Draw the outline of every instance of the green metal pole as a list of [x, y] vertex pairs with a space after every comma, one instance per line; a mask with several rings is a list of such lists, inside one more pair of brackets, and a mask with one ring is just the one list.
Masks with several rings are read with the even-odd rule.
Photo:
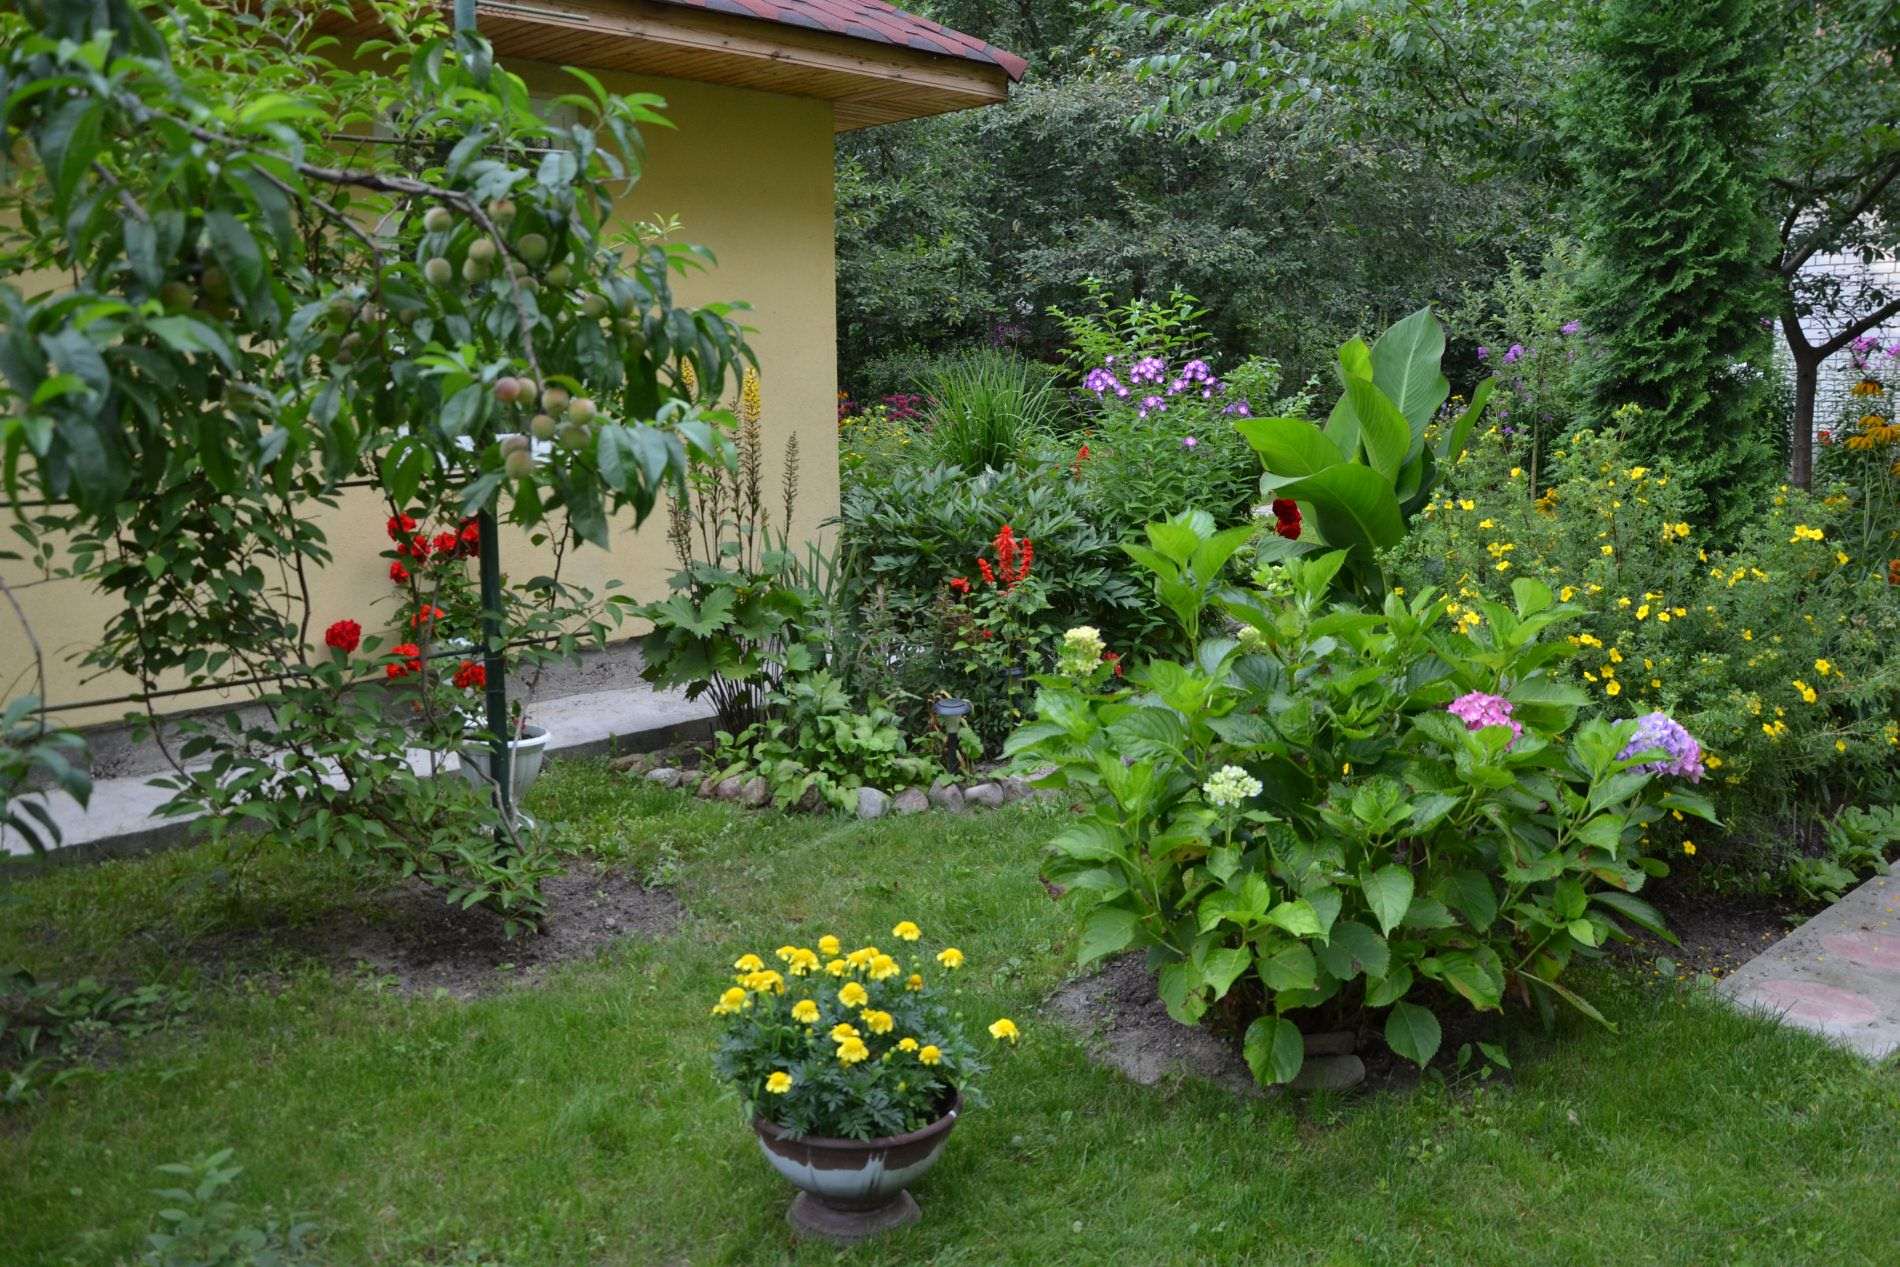
[[[491, 737], [491, 775], [496, 785], [497, 806], [506, 823], [512, 819], [512, 764], [508, 742], [510, 730], [506, 689], [498, 526], [493, 510], [485, 507], [478, 512], [480, 590], [483, 618], [486, 723]], [[454, 0], [454, 28], [458, 34], [476, 32], [476, 0]], [[505, 826], [500, 834], [504, 840], [508, 834]]]

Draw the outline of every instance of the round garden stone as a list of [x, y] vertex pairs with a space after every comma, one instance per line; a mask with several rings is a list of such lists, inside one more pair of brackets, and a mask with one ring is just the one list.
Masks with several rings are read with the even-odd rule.
[[859, 787], [857, 795], [857, 817], [867, 820], [881, 818], [890, 810], [892, 803], [891, 798], [882, 790], [872, 787]]
[[764, 777], [755, 775], [743, 783], [740, 793], [741, 802], [750, 808], [761, 808], [771, 800], [771, 787]]
[[684, 776], [682, 771], [676, 768], [668, 767], [661, 767], [650, 771], [646, 775], [647, 780], [669, 789], [678, 787]]
[[1363, 1061], [1357, 1055], [1331, 1055], [1308, 1058], [1290, 1085], [1295, 1091], [1335, 1091], [1346, 1090], [1363, 1082], [1366, 1072]]
[[940, 784], [933, 787], [927, 795], [929, 804], [939, 809], [954, 813], [962, 812], [965, 807], [965, 800], [962, 790], [954, 784]]
[[745, 780], [738, 776], [732, 776], [719, 781], [715, 790], [715, 794], [719, 799], [728, 800], [737, 800], [742, 796], [745, 785]]
[[1000, 808], [1005, 802], [1005, 793], [1001, 786], [992, 782], [986, 782], [973, 785], [963, 790], [963, 797], [968, 804], [990, 809]]
[[902, 790], [893, 800], [891, 807], [896, 813], [906, 815], [919, 813], [928, 809], [931, 803], [924, 790], [914, 787]]

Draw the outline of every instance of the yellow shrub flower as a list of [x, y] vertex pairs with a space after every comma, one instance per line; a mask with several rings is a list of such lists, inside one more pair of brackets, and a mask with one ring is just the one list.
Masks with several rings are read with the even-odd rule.
[[846, 1065], [858, 1063], [868, 1058], [870, 1051], [860, 1038], [853, 1037], [845, 1040], [839, 1044], [837, 1054], [839, 1062]]
[[1610, 544], [1606, 544], [1601, 547], [1601, 554], [1606, 557], [1613, 556], [1615, 552], [1614, 546]]
[[791, 1010], [791, 1014], [794, 1020], [806, 1024], [815, 1023], [819, 1016], [819, 1008], [815, 1001], [810, 999], [803, 999], [794, 1004]]
[[1696, 847], [1693, 842], [1689, 840], [1685, 840], [1682, 845], [1683, 853], [1688, 856], [1694, 856], [1696, 852]]
[[1007, 1018], [1000, 1018], [989, 1026], [989, 1034], [998, 1041], [1007, 1041], [1013, 1044], [1019, 1039], [1019, 1030], [1013, 1021]]
[[1805, 703], [1812, 704], [1817, 703], [1818, 693], [1801, 679], [1795, 679], [1792, 684]]
[[1622, 688], [1620, 683], [1614, 680], [1610, 680], [1604, 683], [1604, 690], [1606, 695], [1613, 697], [1620, 695]]
[[1577, 592], [1574, 586], [1566, 585], [1561, 588], [1558, 599], [1562, 602], [1568, 602], [1572, 600]]
[[941, 1062], [941, 1051], [935, 1044], [922, 1046], [917, 1053], [918, 1060], [925, 1065], [935, 1065]]
[[734, 962], [733, 967], [735, 971], [742, 973], [756, 972], [764, 968], [764, 961], [755, 954], [747, 953]]
[[1820, 529], [1811, 527], [1804, 524], [1797, 524], [1790, 539], [1790, 543], [1797, 543], [1804, 540], [1819, 541], [1824, 539], [1824, 532]]
[[841, 944], [838, 938], [833, 935], [827, 934], [820, 937], [817, 945], [819, 953], [828, 957], [837, 956], [841, 950]]
[[947, 947], [936, 956], [938, 962], [947, 969], [956, 969], [962, 966], [965, 958], [962, 951], [954, 947]]
[[774, 1071], [766, 1080], [765, 1088], [768, 1093], [782, 1095], [788, 1092], [794, 1084], [794, 1080], [790, 1074], [784, 1071]]
[[892, 931], [892, 935], [902, 940], [914, 942], [920, 938], [921, 931], [918, 925], [911, 921], [905, 920], [895, 925]]
[[1824, 658], [1819, 658], [1814, 661], [1814, 667], [1817, 673], [1822, 676], [1828, 676], [1832, 671], [1832, 666], [1830, 661]]
[[848, 1007], [860, 1007], [868, 1001], [868, 993], [860, 982], [849, 981], [839, 990], [838, 997], [841, 1004]]
[[751, 996], [743, 989], [736, 986], [726, 990], [712, 1009], [713, 1015], [731, 1015], [750, 1007], [752, 1003]]

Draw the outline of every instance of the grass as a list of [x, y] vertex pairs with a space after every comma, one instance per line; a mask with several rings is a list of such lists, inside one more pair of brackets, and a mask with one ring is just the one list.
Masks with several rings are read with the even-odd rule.
[[[1078, 1044], [1037, 1018], [1037, 1004], [1069, 971], [1069, 923], [1034, 877], [1048, 812], [1024, 807], [982, 818], [858, 822], [743, 814], [577, 763], [555, 767], [537, 788], [535, 810], [567, 847], [621, 861], [675, 885], [690, 918], [665, 942], [637, 942], [476, 1003], [397, 997], [381, 982], [285, 959], [237, 980], [210, 980], [180, 948], [193, 936], [283, 920], [317, 922], [350, 887], [331, 864], [267, 853], [235, 893], [206, 849], [35, 875], [1, 892], [0, 960], [67, 977], [89, 972], [171, 983], [197, 993], [186, 1024], [134, 1040], [115, 1062], [0, 1116], [0, 1262], [101, 1265], [135, 1256], [157, 1208], [155, 1166], [231, 1147], [246, 1171], [228, 1193], [249, 1215], [307, 1213], [325, 1228], [325, 1262], [344, 1264], [940, 1263], [1889, 1263], [1900, 1206], [1900, 1092], [1891, 1067], [1874, 1069], [1811, 1038], [1729, 1013], [1691, 989], [1606, 970], [1592, 984], [1621, 1030], [1512, 1028], [1510, 1085], [1424, 1084], [1415, 1092], [1242, 1103], [1194, 1081], [1143, 1090], [1092, 1064]], [[828, 930], [874, 936], [906, 916], [970, 952], [963, 1002], [973, 1019], [1015, 1016], [1026, 1038], [991, 1074], [992, 1107], [961, 1122], [943, 1163], [919, 1188], [923, 1224], [852, 1251], [792, 1243], [782, 1218], [790, 1193], [763, 1164], [733, 1098], [709, 1076], [710, 999], [737, 953]]]

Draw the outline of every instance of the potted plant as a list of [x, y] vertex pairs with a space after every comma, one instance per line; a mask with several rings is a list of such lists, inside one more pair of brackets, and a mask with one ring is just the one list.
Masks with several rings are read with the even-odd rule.
[[[773, 969], [757, 954], [744, 954], [734, 964], [736, 976], [712, 1008], [727, 1024], [715, 1061], [716, 1073], [736, 1086], [752, 1117], [752, 1127], [769, 1164], [800, 1190], [787, 1215], [795, 1230], [835, 1240], [855, 1241], [918, 1220], [921, 1212], [907, 1189], [934, 1166], [963, 1110], [984, 1103], [975, 1083], [985, 1069], [957, 1020], [938, 997], [929, 977], [963, 967], [963, 952], [947, 946], [926, 962], [917, 925], [906, 919], [891, 930], [903, 947], [893, 954], [869, 945], [848, 952], [828, 933], [813, 947], [781, 945]], [[1015, 1043], [1018, 1028], [1005, 1017], [988, 1027], [993, 1040]]]

